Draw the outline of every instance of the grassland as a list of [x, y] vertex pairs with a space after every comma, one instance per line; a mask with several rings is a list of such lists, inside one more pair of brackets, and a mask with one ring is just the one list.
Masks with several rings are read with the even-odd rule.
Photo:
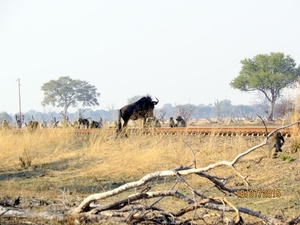
[[[188, 135], [156, 135], [130, 134], [128, 138], [116, 138], [112, 131], [103, 129], [88, 135], [77, 135], [65, 129], [57, 129], [44, 132], [27, 132], [23, 134], [14, 134], [10, 132], [0, 131], [0, 191], [0, 204], [12, 203], [17, 197], [21, 198], [20, 207], [37, 211], [42, 210], [62, 210], [77, 206], [83, 199], [91, 194], [110, 190], [128, 182], [138, 180], [146, 174], [158, 171], [174, 169], [180, 166], [194, 166], [194, 158], [198, 168], [224, 160], [231, 161], [240, 153], [262, 142], [265, 137], [227, 137]], [[228, 196], [221, 192], [208, 180], [199, 176], [191, 175], [186, 178], [190, 185], [207, 196], [214, 196], [225, 197], [235, 205], [259, 212], [274, 217], [282, 217], [285, 222], [299, 215], [300, 209], [300, 177], [299, 152], [291, 154], [292, 138], [286, 138], [286, 142], [283, 148], [283, 156], [276, 159], [261, 158], [266, 154], [265, 149], [261, 148], [256, 150], [242, 159], [236, 166], [237, 170], [247, 178], [250, 183], [252, 189], [278, 189], [282, 195], [278, 198], [238, 198], [234, 195]], [[210, 170], [209, 174], [220, 177], [229, 178], [226, 185], [233, 188], [246, 187], [242, 180], [230, 168], [225, 166]], [[169, 178], [155, 181], [151, 185], [158, 189], [169, 188], [173, 185], [176, 178]], [[179, 201], [171, 200], [165, 203], [170, 210], [177, 211], [184, 205]], [[17, 223], [18, 219], [10, 218], [10, 220], [0, 217], [0, 223]], [[246, 222], [260, 221], [259, 219], [246, 215], [242, 215]], [[189, 191], [184, 184], [175, 187], [187, 195]], [[61, 223], [56, 220], [52, 223]], [[192, 153], [195, 153], [195, 159]]]

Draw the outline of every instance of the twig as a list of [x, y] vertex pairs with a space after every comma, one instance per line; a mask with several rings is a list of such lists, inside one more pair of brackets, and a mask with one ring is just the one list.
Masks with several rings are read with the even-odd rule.
[[240, 221], [240, 217], [241, 219], [240, 215], [239, 210], [230, 202], [225, 198], [214, 197], [210, 197], [215, 200], [220, 200], [223, 204], [225, 209], [225, 203], [228, 205], [236, 212], [237, 216], [237, 220], [235, 222], [237, 225]]
[[187, 142], [183, 141], [186, 146], [189, 147], [190, 150], [193, 155], [193, 157], [194, 161], [193, 159], [194, 164], [194, 168], [197, 168], [196, 160], [196, 156], [194, 152], [190, 146]]
[[262, 117], [257, 114], [256, 114], [261, 120], [264, 125], [266, 131], [266, 135], [268, 135], [268, 132], [267, 127], [265, 123], [265, 122]]

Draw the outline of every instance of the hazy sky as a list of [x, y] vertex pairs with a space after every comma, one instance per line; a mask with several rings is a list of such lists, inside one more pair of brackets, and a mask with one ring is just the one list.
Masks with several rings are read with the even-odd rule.
[[[230, 99], [233, 104], [250, 104], [253, 100], [253, 95], [232, 89], [229, 84], [239, 73], [242, 59], [251, 58], [258, 54], [268, 54], [272, 52], [281, 52], [292, 57], [300, 65], [300, 0], [250, 0], [230, 0], [226, 1], [208, 0], [183, 1], [171, 0], [157, 1], [153, 0], [123, 1], [110, 1], [44, 0], [28, 1], [0, 0], [0, 73], [2, 87], [0, 93], [0, 112], [17, 113], [19, 108], [17, 78], [21, 79], [22, 110], [26, 112], [31, 109], [43, 111], [41, 104], [43, 97], [41, 86], [47, 82], [65, 76], [86, 81], [95, 86], [101, 94], [99, 100], [100, 106], [92, 109], [107, 109], [112, 106], [119, 108], [126, 104], [128, 99], [136, 95], [149, 94], [160, 99], [158, 109], [166, 103], [177, 104], [208, 104], [218, 100]], [[60, 111], [63, 109], [47, 106], [46, 111]]]

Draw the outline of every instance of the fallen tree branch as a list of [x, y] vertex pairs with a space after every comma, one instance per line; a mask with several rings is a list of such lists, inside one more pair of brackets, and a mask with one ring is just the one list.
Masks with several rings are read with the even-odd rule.
[[222, 202], [224, 207], [225, 207], [225, 204], [229, 205], [236, 213], [237, 217], [235, 221], [235, 224], [237, 224], [241, 222], [242, 220], [238, 209], [230, 202], [225, 198], [213, 197], [211, 197], [212, 199], [221, 201]]
[[[292, 126], [300, 123], [300, 121], [298, 121], [288, 125], [280, 127], [269, 133], [263, 141], [263, 142], [251, 148], [244, 152], [239, 154], [231, 161], [221, 161], [214, 163], [202, 168], [181, 167], [173, 170], [168, 170], [160, 171], [148, 174], [141, 178], [140, 180], [128, 183], [109, 191], [93, 194], [84, 199], [78, 206], [69, 212], [71, 214], [91, 215], [106, 210], [119, 209], [136, 201], [142, 199], [146, 199], [158, 197], [162, 198], [166, 196], [170, 196], [182, 199], [192, 205], [185, 208], [176, 213], [172, 213], [167, 216], [163, 213], [160, 213], [160, 218], [171, 216], [178, 216], [195, 209], [200, 208], [204, 208], [229, 212], [236, 212], [236, 219], [235, 223], [239, 223], [241, 219], [240, 213], [248, 214], [260, 218], [265, 221], [270, 222], [279, 222], [279, 220], [245, 208], [235, 206], [228, 201], [217, 197], [210, 198], [198, 193], [198, 191], [186, 182], [183, 176], [192, 174], [196, 174], [206, 178], [213, 182], [219, 190], [227, 191], [227, 192], [235, 194], [236, 191], [241, 189], [228, 188], [220, 181], [215, 178], [206, 173], [204, 173], [221, 166], [227, 166], [233, 169], [237, 176], [241, 178], [248, 187], [250, 185], [246, 179], [249, 176], [243, 176], [240, 172], [236, 170], [235, 165], [240, 159], [261, 147], [268, 144], [267, 141], [275, 132]], [[195, 197], [192, 199], [185, 196], [176, 191], [172, 190], [164, 192], [145, 192], [131, 195], [125, 199], [107, 205], [97, 206], [91, 206], [91, 203], [103, 199], [119, 194], [128, 190], [142, 186], [155, 179], [169, 177], [173, 177], [177, 176], [192, 192], [203, 199], [199, 201], [195, 201]], [[130, 218], [131, 222], [138, 217], [138, 220], [144, 220], [149, 212], [143, 213], [138, 213], [134, 209], [127, 217], [126, 222]], [[196, 165], [195, 156], [191, 148], [186, 144], [190, 149], [194, 156], [194, 165]], [[144, 209], [151, 209], [154, 205], [153, 203], [152, 207], [141, 207]], [[135, 215], [139, 214], [135, 219]], [[147, 217], [150, 220], [149, 214]]]
[[161, 191], [153, 192], [139, 193], [132, 195], [131, 195], [124, 199], [110, 204], [98, 206], [94, 206], [96, 207], [88, 213], [94, 214], [102, 211], [120, 209], [139, 200], [144, 199], [148, 199], [160, 197], [172, 196], [176, 198], [181, 199], [188, 203], [188, 204], [192, 204], [194, 201], [183, 194], [177, 191], [173, 190], [168, 190], [170, 191]]

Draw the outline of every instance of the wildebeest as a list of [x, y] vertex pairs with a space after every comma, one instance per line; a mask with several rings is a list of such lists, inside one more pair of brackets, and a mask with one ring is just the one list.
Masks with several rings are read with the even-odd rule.
[[88, 119], [85, 119], [81, 117], [78, 119], [78, 128], [81, 128], [81, 126], [84, 128], [88, 129], [90, 125], [90, 123]]
[[156, 97], [157, 101], [153, 101], [151, 97], [149, 96], [145, 96], [136, 102], [126, 105], [119, 110], [118, 123], [118, 131], [122, 131], [122, 127], [121, 118], [122, 118], [124, 122], [123, 124], [123, 128], [127, 126], [128, 122], [131, 118], [131, 120], [143, 119], [143, 125], [145, 125], [147, 117], [154, 117], [153, 113], [154, 107], [159, 101]]
[[174, 120], [173, 117], [170, 117], [169, 122], [169, 127], [175, 127], [176, 125]]
[[184, 119], [180, 116], [179, 115], [176, 119], [177, 123], [176, 122], [176, 127], [186, 127], [186, 123]]
[[161, 127], [161, 123], [159, 121], [156, 117], [150, 117], [146, 119], [146, 125], [145, 123], [146, 127], [154, 128], [157, 127]]

